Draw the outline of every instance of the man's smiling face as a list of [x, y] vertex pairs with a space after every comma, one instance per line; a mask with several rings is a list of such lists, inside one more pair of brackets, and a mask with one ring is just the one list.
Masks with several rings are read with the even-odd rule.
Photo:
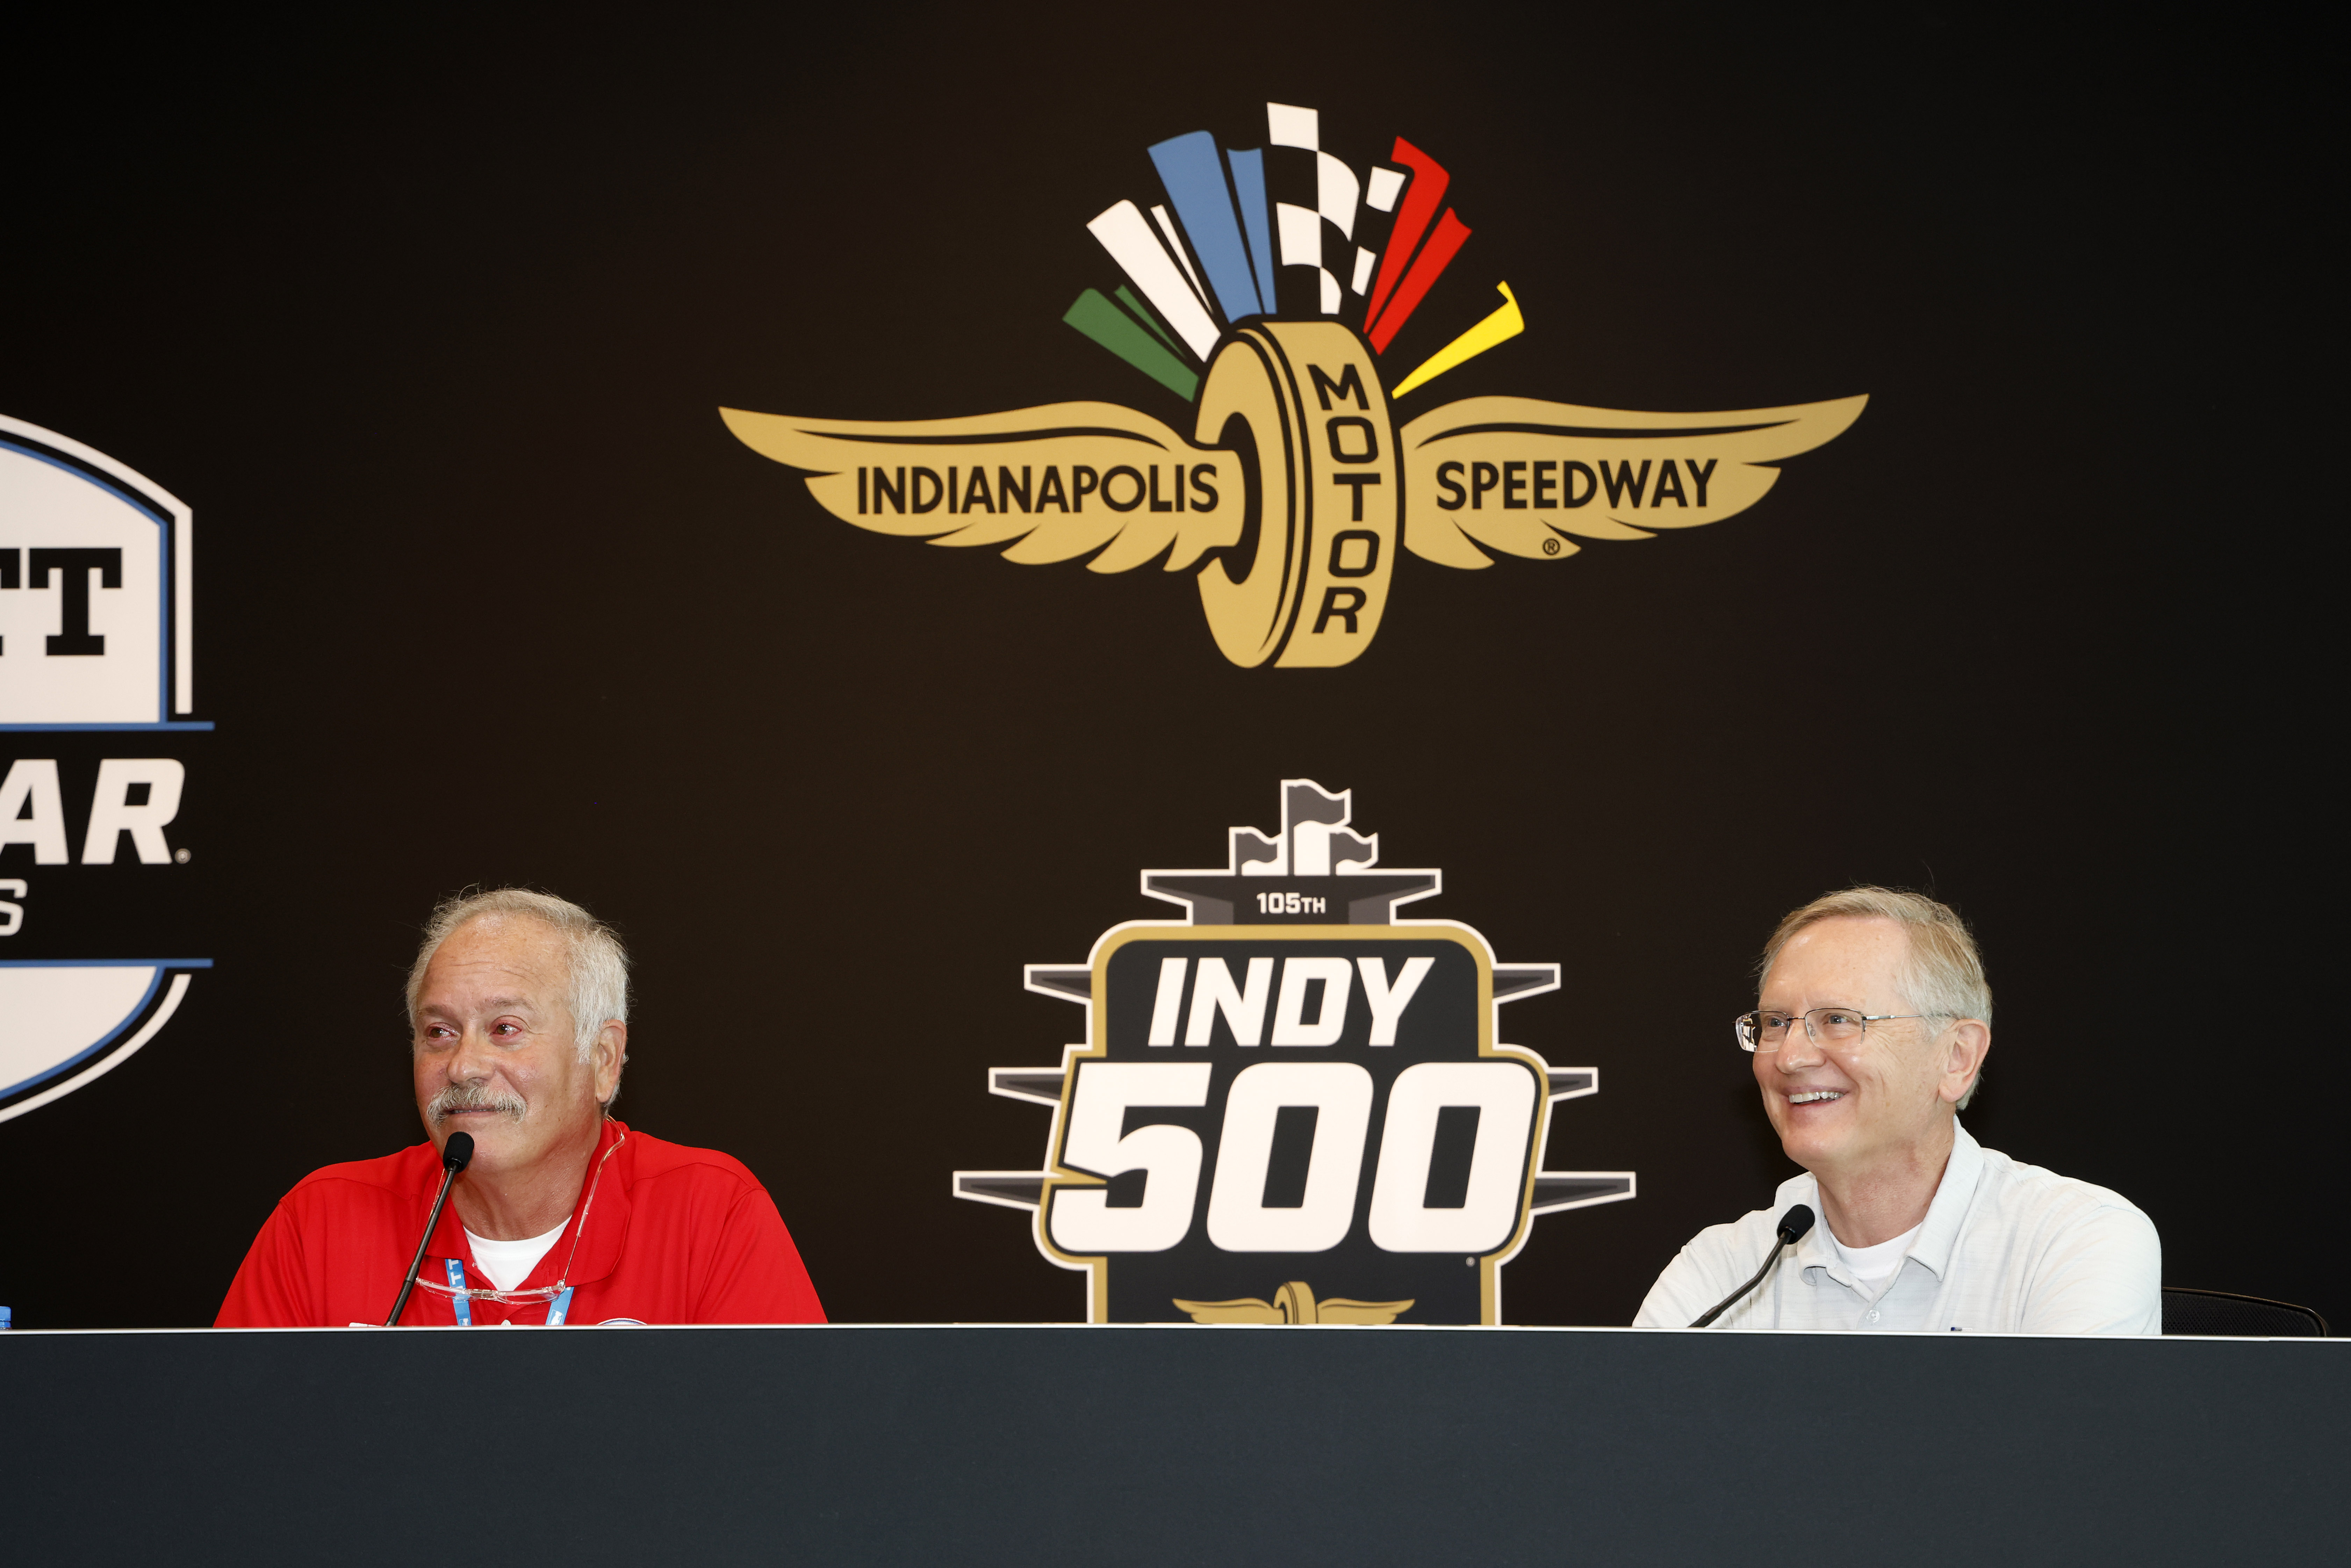
[[468, 1131], [476, 1142], [471, 1171], [492, 1176], [528, 1167], [550, 1153], [589, 1138], [613, 1084], [604, 1084], [603, 1052], [582, 1061], [569, 1006], [569, 966], [561, 937], [533, 919], [487, 915], [469, 921], [449, 936], [434, 953], [419, 988], [413, 1056], [416, 1103], [436, 1146], [455, 1131]]
[[1889, 919], [1838, 917], [1805, 926], [1783, 946], [1763, 980], [1759, 1006], [1796, 1019], [1776, 1050], [1756, 1051], [1751, 1061], [1768, 1113], [1789, 1157], [1817, 1176], [1866, 1170], [1892, 1157], [1933, 1145], [1945, 1121], [1945, 1103], [1956, 1098], [1940, 1045], [1946, 1019], [1894, 1018], [1869, 1024], [1857, 1039], [1840, 1046], [1814, 1043], [1800, 1017], [1820, 1007], [1851, 1009], [1866, 1017], [1917, 1012], [1900, 989], [1909, 938], [1901, 925]]

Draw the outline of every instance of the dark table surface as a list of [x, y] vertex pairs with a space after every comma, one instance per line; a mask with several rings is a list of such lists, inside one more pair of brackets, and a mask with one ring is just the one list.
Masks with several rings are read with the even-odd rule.
[[1226, 1563], [1770, 1562], [2303, 1563], [2351, 1557], [2351, 1352], [2341, 1341], [2120, 1340], [1518, 1329], [843, 1327], [826, 1328], [175, 1332], [0, 1334], [0, 1494], [8, 1560], [430, 1563], [434, 1561]]

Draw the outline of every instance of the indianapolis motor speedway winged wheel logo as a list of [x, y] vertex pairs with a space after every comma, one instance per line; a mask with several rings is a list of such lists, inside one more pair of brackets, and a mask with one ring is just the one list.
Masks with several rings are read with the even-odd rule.
[[1081, 292], [1064, 321], [1192, 407], [1189, 436], [1146, 412], [1082, 401], [958, 418], [881, 422], [721, 411], [733, 433], [754, 450], [800, 471], [821, 506], [856, 527], [947, 546], [992, 547], [1021, 565], [1082, 559], [1096, 573], [1149, 566], [1194, 577], [1216, 645], [1236, 665], [1343, 666], [1368, 649], [1384, 617], [1400, 552], [1450, 570], [1568, 559], [1590, 540], [1637, 540], [1729, 517], [1758, 503], [1779, 477], [1774, 464], [1834, 440], [1858, 418], [1866, 398], [1712, 413], [1635, 413], [1498, 395], [1459, 400], [1400, 422], [1394, 403], [1528, 328], [1517, 294], [1499, 280], [1499, 307], [1401, 376], [1383, 378], [1384, 356], [1463, 252], [1472, 232], [1447, 200], [1452, 176], [1437, 161], [1399, 136], [1386, 160], [1360, 169], [1323, 148], [1318, 110], [1269, 103], [1265, 147], [1234, 151], [1200, 130], [1149, 148], [1165, 202], [1116, 201], [1087, 225], [1124, 281]]
[[1186, 919], [1122, 923], [1102, 935], [1087, 965], [1029, 965], [1028, 988], [1084, 1005], [1087, 1038], [1053, 1067], [990, 1069], [991, 1092], [1053, 1108], [1046, 1170], [955, 1172], [956, 1197], [1033, 1211], [1036, 1245], [1054, 1263], [1087, 1273], [1089, 1322], [1492, 1324], [1500, 1321], [1500, 1268], [1524, 1245], [1533, 1216], [1633, 1197], [1634, 1172], [1540, 1172], [1552, 1103], [1597, 1093], [1596, 1069], [1552, 1067], [1533, 1050], [1498, 1042], [1500, 1006], [1558, 988], [1557, 964], [1497, 964], [1480, 934], [1458, 921], [1397, 919], [1395, 907], [1438, 893], [1439, 872], [1381, 868], [1378, 836], [1354, 832], [1351, 793], [1285, 780], [1279, 832], [1232, 828], [1224, 868], [1143, 873], [1144, 893], [1186, 907]]

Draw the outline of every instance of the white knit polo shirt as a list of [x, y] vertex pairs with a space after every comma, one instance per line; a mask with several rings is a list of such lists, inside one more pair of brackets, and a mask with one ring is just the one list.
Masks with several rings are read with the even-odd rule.
[[[1875, 1300], [1855, 1281], [1823, 1223], [1818, 1221], [1761, 1287], [1718, 1318], [1715, 1327], [1828, 1331], [1918, 1331], [2152, 1336], [2161, 1333], [2160, 1240], [2148, 1217], [2114, 1191], [2018, 1162], [1983, 1147], [1956, 1122], [1953, 1151], [1924, 1222], [1892, 1280]], [[1635, 1321], [1635, 1327], [1685, 1327], [1757, 1272], [1773, 1248], [1780, 1216], [1799, 1202], [1823, 1213], [1816, 1180], [1806, 1172], [1782, 1184], [1771, 1207], [1699, 1232], [1658, 1277]]]

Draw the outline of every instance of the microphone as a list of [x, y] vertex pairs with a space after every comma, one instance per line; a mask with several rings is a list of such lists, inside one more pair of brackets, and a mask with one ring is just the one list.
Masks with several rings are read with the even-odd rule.
[[443, 1148], [442, 1160], [444, 1175], [396, 1301], [383, 1326], [395, 1326], [415, 1283], [415, 1278], [456, 1176], [465, 1168], [474, 1153], [475, 1142], [470, 1134], [460, 1131], [451, 1134]]
[[1793, 1245], [1808, 1233], [1814, 1222], [1813, 1211], [1807, 1206], [1799, 1204], [1791, 1207], [1781, 1218], [1776, 1232], [1776, 1243], [1765, 1263], [1753, 1278], [1689, 1325], [1692, 1329], [1708, 1326], [1729, 1308], [1760, 1286], [1780, 1260], [1786, 1248]]

